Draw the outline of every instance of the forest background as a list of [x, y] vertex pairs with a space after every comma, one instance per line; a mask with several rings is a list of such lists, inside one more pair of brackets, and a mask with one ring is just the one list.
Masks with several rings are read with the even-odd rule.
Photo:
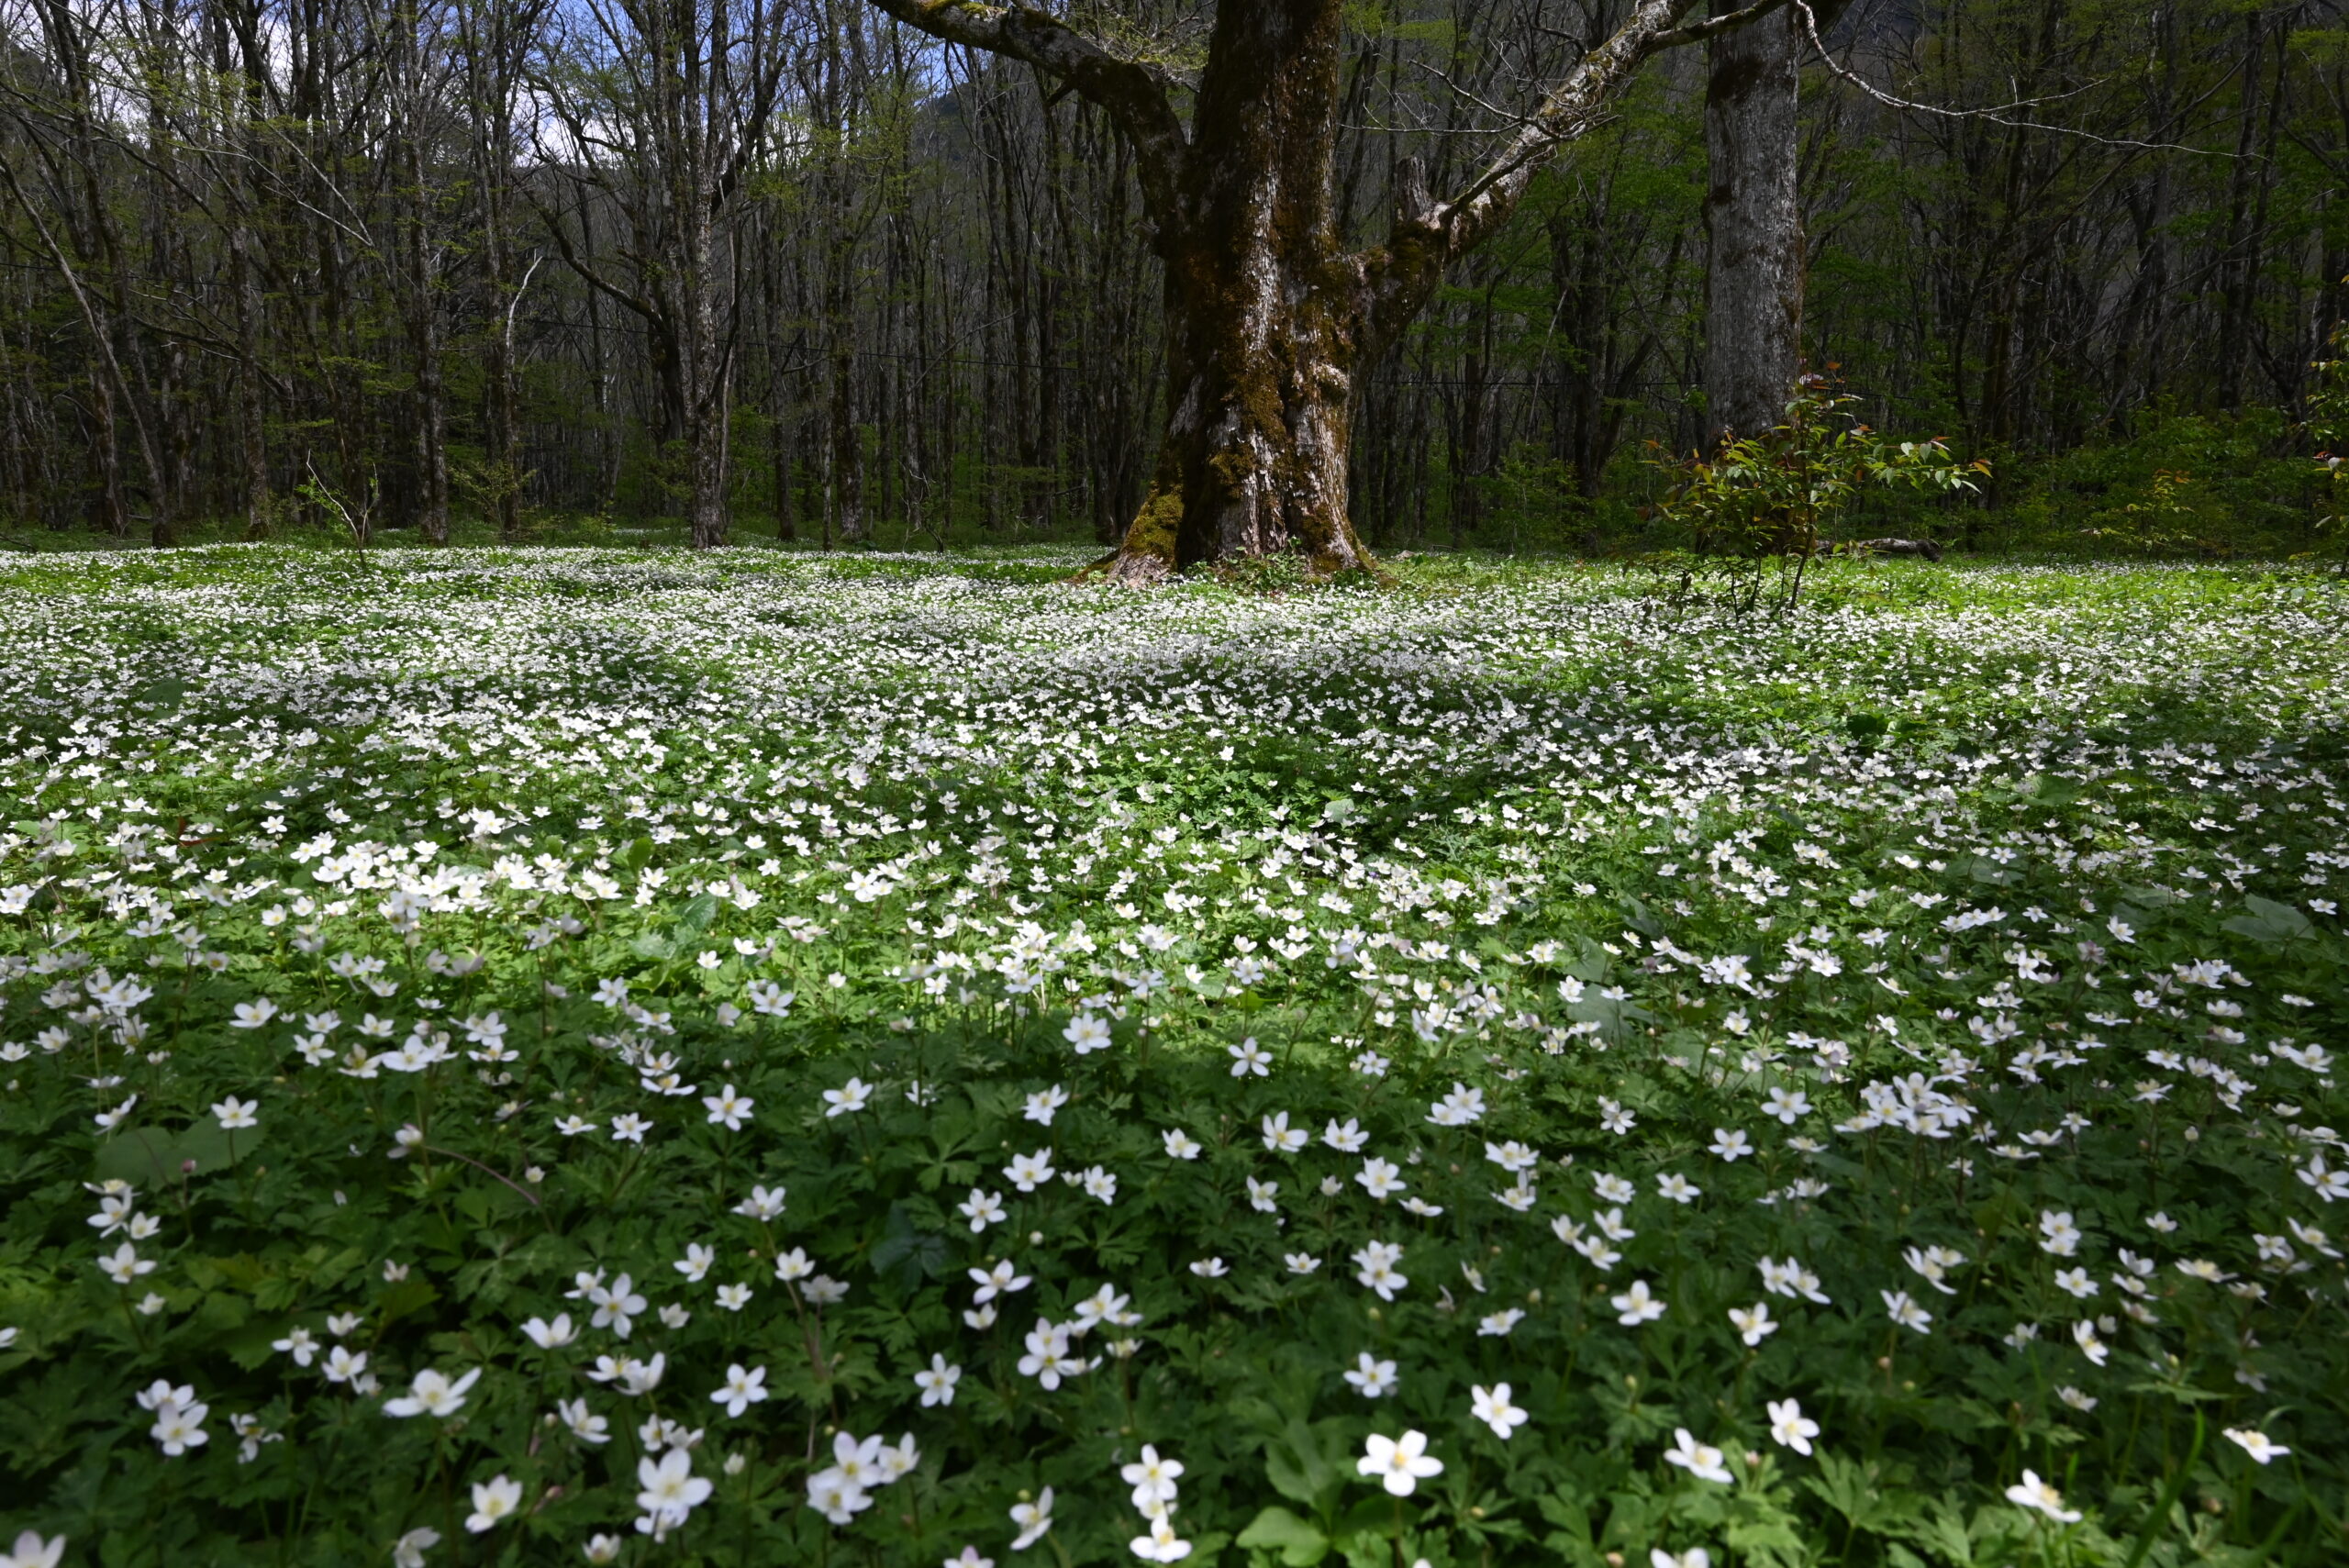
[[[697, 453], [717, 454], [733, 542], [936, 547], [1118, 537], [1145, 494], [1162, 410], [1161, 285], [1129, 153], [1097, 109], [1021, 63], [943, 45], [851, 0], [22, 0], [0, 43], [0, 534], [11, 546], [342, 535], [559, 540], [674, 538]], [[2349, 36], [2330, 3], [1855, 0], [1804, 60], [1799, 117], [1805, 361], [1836, 377], [1871, 424], [1991, 462], [1976, 494], [1866, 501], [1852, 531], [1927, 533], [1965, 548], [2112, 554], [2296, 554], [2322, 547], [2328, 490], [2307, 413], [2349, 272]], [[1371, 547], [1632, 552], [1672, 541], [1655, 459], [1705, 441], [1706, 51], [1659, 55], [1600, 128], [1547, 169], [1504, 233], [1455, 265], [1435, 303], [1356, 389], [1352, 517]], [[1501, 110], [1620, 22], [1621, 0], [1362, 0], [1349, 8], [1336, 184], [1349, 239], [1383, 232], [1408, 158], [1448, 189], [1517, 123]], [[1199, 7], [1151, 0], [1085, 17], [1179, 78], [1205, 41]], [[1881, 95], [1972, 113], [1894, 108]]]

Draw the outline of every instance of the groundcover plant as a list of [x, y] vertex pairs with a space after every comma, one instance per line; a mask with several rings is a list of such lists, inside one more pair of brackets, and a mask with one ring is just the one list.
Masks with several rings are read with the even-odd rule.
[[312, 554], [234, 549], [19, 563], [0, 585], [0, 1542], [15, 1563], [996, 1562], [1916, 1564], [2338, 1562], [2348, 1452], [2342, 894], [2349, 660], [2340, 585], [2235, 572], [1831, 567], [1800, 613], [1745, 619], [1658, 606], [1614, 572], [1406, 562], [1400, 589], [1255, 595], [1201, 583], [1143, 595], [1061, 584], [1067, 562], [569, 552]]

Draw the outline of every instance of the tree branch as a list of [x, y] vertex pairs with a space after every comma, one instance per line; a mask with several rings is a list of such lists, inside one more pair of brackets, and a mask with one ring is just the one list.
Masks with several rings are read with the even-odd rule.
[[1723, 33], [1741, 28], [1783, 7], [1787, 0], [1754, 0], [1756, 2], [1733, 12], [1669, 29], [1657, 35], [1650, 47], [1655, 49], [1679, 47], [1706, 41]]
[[[1698, 0], [1642, 0], [1614, 35], [1581, 58], [1564, 80], [1520, 125], [1506, 148], [1458, 195], [1439, 204], [1427, 196], [1423, 175], [1414, 174], [1399, 183], [1397, 210], [1385, 250], [1365, 259], [1368, 296], [1363, 322], [1370, 349], [1385, 345], [1417, 314], [1441, 280], [1445, 266], [1483, 242], [1512, 215], [1536, 173], [1563, 146], [1604, 122], [1610, 104], [1650, 55], [1669, 45], [1678, 23]], [[1760, 0], [1753, 14], [1784, 0]]]
[[1105, 110], [1136, 150], [1141, 187], [1152, 217], [1164, 228], [1178, 219], [1180, 173], [1188, 150], [1186, 135], [1161, 79], [1145, 63], [1123, 59], [1041, 10], [1025, 4], [985, 4], [979, 0], [870, 0], [880, 11], [941, 41], [979, 49], [1020, 61], [1055, 77]]

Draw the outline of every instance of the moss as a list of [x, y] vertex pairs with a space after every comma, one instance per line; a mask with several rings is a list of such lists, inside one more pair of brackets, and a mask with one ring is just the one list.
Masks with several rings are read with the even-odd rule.
[[1154, 485], [1131, 523], [1119, 549], [1079, 572], [1073, 581], [1108, 580], [1142, 586], [1173, 576], [1177, 569], [1179, 531], [1184, 507], [1180, 493], [1162, 485]]

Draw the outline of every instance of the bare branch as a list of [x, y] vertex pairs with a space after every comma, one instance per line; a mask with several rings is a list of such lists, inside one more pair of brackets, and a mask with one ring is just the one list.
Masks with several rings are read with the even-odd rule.
[[1652, 47], [1658, 49], [1680, 47], [1705, 41], [1753, 22], [1780, 8], [1787, 0], [1756, 0], [1756, 2], [1733, 12], [1670, 29], [1657, 36]]
[[2242, 155], [2185, 145], [2110, 138], [2078, 128], [2003, 117], [2011, 112], [2062, 101], [2102, 84], [2096, 81], [2069, 91], [1985, 108], [1957, 109], [1898, 99], [1875, 87], [1834, 58], [1822, 40], [1816, 14], [1806, 0], [1790, 0], [1803, 20], [1809, 40], [1830, 72], [1879, 104], [1901, 111], [1951, 118], [1977, 118], [2011, 128], [2027, 128], [2083, 139], [2105, 146], [2140, 150], [2171, 151], [2229, 159]]
[[1178, 186], [1188, 144], [1186, 134], [1160, 76], [1144, 63], [1122, 58], [1041, 10], [1024, 4], [995, 5], [974, 0], [872, 0], [881, 11], [941, 41], [979, 49], [1021, 61], [1059, 79], [1106, 111], [1137, 150], [1143, 195], [1162, 225], [1174, 220], [1179, 208]]

